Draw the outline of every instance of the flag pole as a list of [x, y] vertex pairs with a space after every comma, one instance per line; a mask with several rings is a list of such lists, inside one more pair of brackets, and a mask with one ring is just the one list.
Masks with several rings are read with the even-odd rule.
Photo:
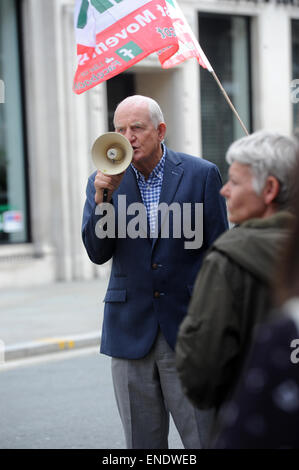
[[220, 89], [224, 96], [231, 109], [237, 118], [243, 129], [246, 135], [250, 135], [242, 120], [230, 99], [227, 93], [221, 83], [213, 68], [210, 63], [205, 54], [194, 35], [190, 27], [191, 34], [193, 38], [193, 42], [194, 42], [199, 53], [208, 71], [211, 73]]
[[237, 118], [244, 131], [246, 135], [249, 135], [249, 133], [243, 122], [234, 106], [231, 101], [220, 81], [217, 76], [214, 70], [213, 69], [209, 71], [213, 76], [220, 89], [224, 96], [226, 100], [233, 112]]
[[193, 30], [191, 30], [193, 37], [193, 41], [194, 41], [202, 59], [208, 71], [211, 73], [220, 89], [224, 96], [231, 109], [237, 118], [244, 131], [246, 135], [250, 135], [247, 129], [237, 111], [230, 99], [226, 91], [222, 85], [219, 79], [210, 63], [201, 47], [195, 37], [192, 31]]
[[204, 64], [209, 72], [211, 73], [220, 89], [224, 96], [231, 109], [237, 118], [246, 135], [250, 135], [247, 129], [237, 111], [230, 99], [226, 91], [222, 85], [219, 79], [209, 61], [190, 28], [190, 30], [194, 44], [195, 44], [198, 51], [202, 59]]
[[249, 133], [238, 113], [226, 92], [215, 72], [199, 43], [187, 21], [181, 9], [176, 0], [172, 0], [176, 8], [179, 12], [185, 23], [189, 33], [196, 48], [207, 70], [211, 73], [220, 89], [224, 96], [231, 109], [237, 118], [243, 129], [246, 135], [249, 135]]

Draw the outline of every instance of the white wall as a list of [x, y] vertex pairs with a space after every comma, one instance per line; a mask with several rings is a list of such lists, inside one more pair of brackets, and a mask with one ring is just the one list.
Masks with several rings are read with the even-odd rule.
[[254, 124], [256, 129], [265, 128], [278, 131], [290, 135], [292, 132], [292, 105], [290, 97], [291, 69], [291, 47], [290, 20], [289, 16], [283, 13], [282, 9], [272, 4], [261, 9], [261, 14], [253, 19], [253, 47], [252, 62], [254, 66], [254, 100], [253, 104], [254, 110]]

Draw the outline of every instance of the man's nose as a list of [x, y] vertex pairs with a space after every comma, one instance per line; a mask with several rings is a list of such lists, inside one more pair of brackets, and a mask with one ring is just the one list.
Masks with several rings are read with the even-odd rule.
[[137, 138], [136, 137], [134, 133], [131, 129], [127, 129], [125, 135], [125, 136], [129, 141], [130, 143], [135, 142], [133, 141]]
[[229, 191], [228, 184], [229, 183], [227, 183], [223, 185], [220, 191], [220, 193], [222, 196], [227, 198], [228, 196]]

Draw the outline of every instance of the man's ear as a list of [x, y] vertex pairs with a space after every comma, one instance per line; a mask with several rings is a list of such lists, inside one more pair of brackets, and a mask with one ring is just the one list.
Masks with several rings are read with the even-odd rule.
[[266, 181], [265, 186], [263, 191], [264, 201], [266, 205], [269, 205], [274, 201], [278, 194], [280, 190], [280, 184], [278, 180], [273, 176], [268, 176]]
[[166, 124], [162, 122], [158, 125], [157, 132], [158, 130], [158, 135], [161, 142], [162, 142], [165, 137], [166, 133]]

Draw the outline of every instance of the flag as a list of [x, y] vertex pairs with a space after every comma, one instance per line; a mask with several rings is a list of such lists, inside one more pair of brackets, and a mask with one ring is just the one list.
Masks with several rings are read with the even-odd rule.
[[157, 52], [162, 67], [167, 68], [172, 67], [191, 57], [196, 57], [201, 66], [210, 69], [210, 65], [175, 0], [76, 0], [75, 13], [75, 28], [76, 34], [78, 63], [73, 86], [75, 93], [79, 94], [124, 71], [154, 52]]
[[163, 60], [166, 60], [178, 50], [178, 43], [171, 19], [165, 12], [166, 6], [165, 0], [76, 0], [75, 15], [75, 25], [77, 45], [78, 64], [74, 81], [74, 91], [79, 94], [120, 73], [132, 66], [153, 52], [164, 49]]
[[211, 72], [213, 71], [212, 67], [205, 54], [198, 42], [183, 13], [176, 0], [166, 0], [167, 6], [167, 13], [171, 18], [179, 45], [178, 51], [167, 58], [163, 53], [158, 53], [162, 68], [170, 68], [177, 65], [190, 58], [195, 57], [203, 68], [207, 69]]

